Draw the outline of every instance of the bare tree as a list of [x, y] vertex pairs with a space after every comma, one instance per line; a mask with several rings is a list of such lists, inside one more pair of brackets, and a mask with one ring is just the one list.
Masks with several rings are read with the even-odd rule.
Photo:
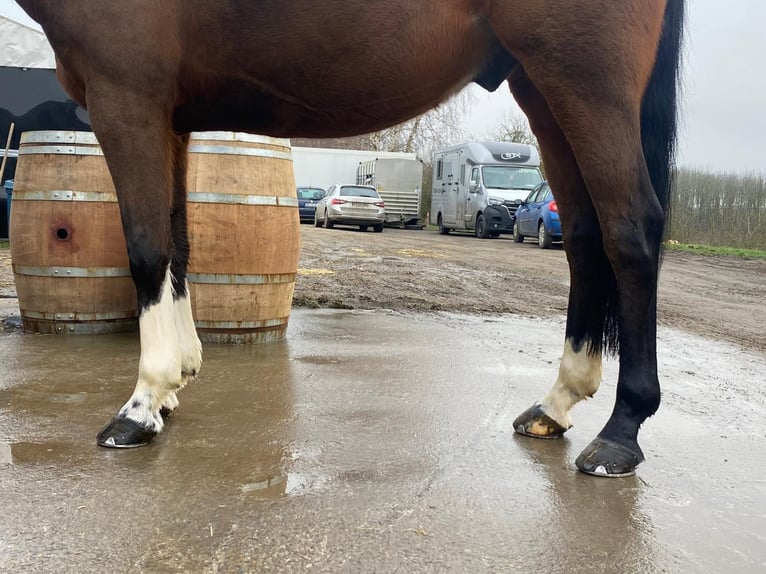
[[469, 90], [463, 90], [434, 109], [401, 124], [365, 136], [375, 149], [383, 151], [398, 151], [415, 153], [425, 162], [430, 163], [433, 153], [439, 149], [470, 138], [463, 125], [463, 117], [469, 112], [473, 102], [473, 98]]
[[686, 243], [758, 249], [766, 249], [766, 175], [758, 173], [741, 174], [733, 173], [719, 173], [695, 169], [683, 168], [676, 171], [667, 232], [667, 237]]
[[[530, 127], [526, 116], [518, 113], [510, 112], [506, 114], [504, 120], [490, 136], [490, 138], [496, 141], [502, 141], [520, 143], [534, 146], [539, 150], [539, 144], [536, 137]], [[540, 169], [543, 174], [545, 174], [543, 162], [541, 157]]]
[[537, 139], [533, 133], [525, 116], [517, 113], [509, 112], [506, 115], [504, 120], [492, 134], [492, 139], [499, 141], [505, 141], [533, 145], [539, 149]]

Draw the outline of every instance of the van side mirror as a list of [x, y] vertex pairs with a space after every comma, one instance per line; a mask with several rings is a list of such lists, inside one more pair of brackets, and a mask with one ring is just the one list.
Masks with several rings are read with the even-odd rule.
[[474, 193], [478, 192], [479, 188], [478, 182], [474, 180], [470, 180], [472, 181], [469, 181], [469, 192]]

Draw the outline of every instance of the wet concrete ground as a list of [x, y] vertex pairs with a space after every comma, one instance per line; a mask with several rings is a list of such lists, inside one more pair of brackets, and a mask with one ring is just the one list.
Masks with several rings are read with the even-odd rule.
[[137, 365], [137, 335], [64, 336], [0, 335], [0, 571], [34, 573], [318, 572], [381, 573], [448, 572], [762, 572], [766, 570], [766, 406], [764, 380], [766, 356], [668, 330], [660, 330], [660, 366], [664, 382], [664, 404], [641, 432], [646, 459], [635, 478], [599, 479], [576, 473], [573, 460], [598, 431], [611, 410], [617, 364], [608, 361], [600, 394], [574, 411], [575, 426], [562, 441], [538, 441], [516, 436], [510, 426], [515, 416], [543, 393], [555, 378], [564, 321], [506, 316], [490, 320], [466, 316], [294, 310], [287, 342], [258, 346], [205, 346], [202, 375], [181, 394], [181, 407], [152, 446], [124, 452], [95, 447], [95, 434], [132, 391]]

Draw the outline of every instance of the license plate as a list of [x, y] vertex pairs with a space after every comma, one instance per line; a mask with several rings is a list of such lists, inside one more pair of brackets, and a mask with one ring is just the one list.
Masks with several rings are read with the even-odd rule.
[[352, 203], [352, 206], [358, 208], [364, 208], [368, 207], [368, 204], [366, 203]]
[[318, 204], [315, 202], [308, 202], [304, 205], [307, 207], [314, 207]]

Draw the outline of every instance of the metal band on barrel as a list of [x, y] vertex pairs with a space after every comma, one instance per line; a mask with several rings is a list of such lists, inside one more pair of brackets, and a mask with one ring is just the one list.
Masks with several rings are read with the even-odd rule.
[[117, 202], [117, 198], [114, 192], [79, 191], [71, 190], [47, 190], [43, 191], [33, 190], [26, 190], [13, 192], [13, 200], [38, 201], [72, 201], [89, 202], [108, 203]]
[[230, 204], [271, 206], [290, 207], [298, 207], [298, 197], [278, 196], [270, 196], [251, 194], [234, 194], [207, 192], [191, 192], [187, 194], [188, 202], [207, 203]]
[[66, 144], [98, 145], [98, 141], [94, 133], [90, 132], [76, 131], [31, 131], [22, 133], [20, 140], [20, 144], [32, 143], [55, 144], [61, 145]]
[[250, 285], [280, 284], [291, 283], [295, 282], [297, 273], [275, 274], [260, 274], [254, 275], [232, 274], [215, 274], [193, 273], [189, 272], [186, 277], [190, 283], [207, 284]]
[[188, 148], [190, 153], [225, 155], [235, 155], [257, 157], [262, 157], [272, 159], [278, 159], [292, 161], [292, 156], [290, 151], [282, 151], [254, 148], [218, 145], [206, 145], [191, 143]]
[[130, 269], [126, 267], [90, 267], [86, 268], [76, 267], [58, 267], [36, 266], [13, 265], [13, 272], [18, 275], [48, 277], [79, 278], [106, 278], [127, 277], [131, 276]]
[[239, 132], [212, 131], [210, 132], [191, 132], [191, 143], [200, 140], [207, 140], [231, 142], [234, 141], [272, 145], [278, 147], [290, 148], [290, 140], [285, 138], [275, 138], [275, 137]]
[[265, 329], [285, 326], [288, 322], [288, 317], [282, 317], [278, 318], [255, 321], [217, 321], [195, 320], [195, 326], [200, 329], [242, 330]]
[[91, 156], [103, 156], [103, 153], [99, 147], [70, 146], [60, 145], [51, 145], [35, 146], [22, 144], [19, 150], [19, 155], [47, 154], [50, 155], [68, 155]]
[[69, 311], [65, 312], [47, 311], [31, 311], [25, 309], [23, 314], [24, 318], [60, 322], [65, 323], [69, 322], [88, 321], [110, 321], [124, 319], [134, 319], [138, 317], [138, 312], [133, 310], [93, 313], [73, 312]]

